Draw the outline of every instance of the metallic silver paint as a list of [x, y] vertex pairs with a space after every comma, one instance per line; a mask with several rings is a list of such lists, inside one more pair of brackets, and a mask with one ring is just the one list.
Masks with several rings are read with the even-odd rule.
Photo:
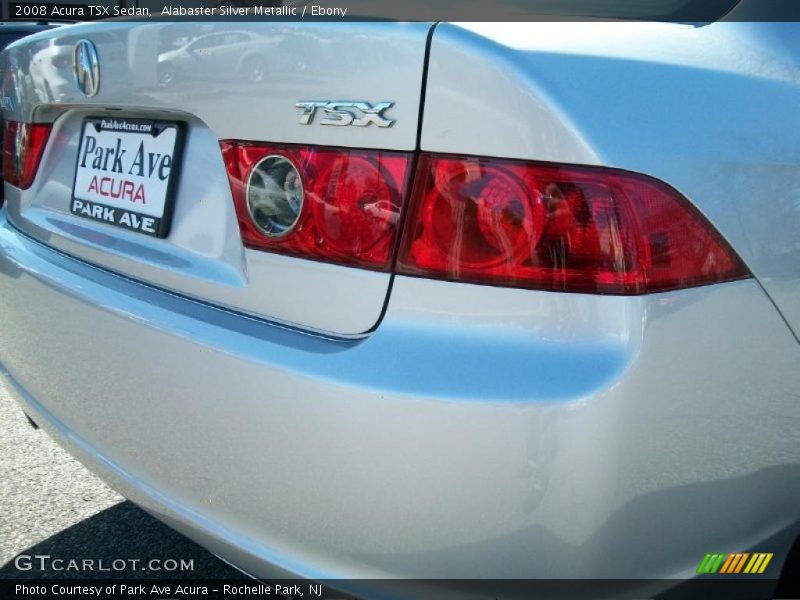
[[4, 226], [0, 230], [1, 361], [29, 411], [122, 492], [250, 572], [267, 577], [281, 570], [309, 576], [560, 577], [664, 577], [690, 574], [711, 541], [721, 548], [747, 548], [793, 526], [797, 519], [800, 441], [796, 424], [800, 348], [757, 283], [752, 280], [667, 294], [625, 298], [506, 290], [398, 277], [383, 324], [368, 338], [357, 342], [329, 341], [246, 319], [132, 283], [59, 255]]
[[[25, 121], [40, 120], [40, 113], [54, 119], [65, 107], [80, 106], [192, 114], [218, 138], [395, 150], [415, 149], [426, 38], [430, 23], [360, 22], [233, 22], [219, 25], [218, 30], [249, 31], [257, 35], [262, 53], [268, 57], [268, 75], [257, 82], [241, 77], [220, 80], [219, 69], [196, 69], [193, 78], [160, 84], [157, 70], [159, 42], [168, 43], [183, 36], [179, 23], [127, 22], [84, 23], [59, 28], [60, 35], [31, 35], [23, 55], [19, 44], [11, 45], [0, 59], [1, 66], [48, 47], [50, 38], [93, 40], [102, 59], [100, 72], [104, 85], [97, 95], [89, 100], [74, 87], [71, 65], [63, 68], [71, 85], [49, 91], [41, 80], [32, 81], [12, 92], [17, 106], [7, 118]], [[296, 101], [303, 98], [391, 99], [394, 126], [379, 130], [375, 127], [298, 127]], [[49, 71], [52, 79], [63, 69], [52, 65]]]
[[722, 22], [700, 26], [668, 23], [470, 23], [438, 25], [432, 41], [421, 143], [422, 150], [609, 166], [647, 174], [669, 183], [693, 202], [733, 246], [770, 295], [795, 332], [800, 335], [800, 138], [800, 23]]
[[[439, 24], [433, 36], [421, 141], [423, 150], [611, 166], [658, 176], [686, 194], [729, 240], [759, 279], [662, 294], [622, 297], [536, 292], [396, 277], [382, 318], [390, 276], [242, 249], [216, 139], [225, 137], [352, 147], [414, 149], [426, 24], [321, 24], [252, 26], [270, 43], [302, 41], [269, 81], [218, 83], [209, 72], [201, 95], [186, 81], [160, 85], [151, 67], [156, 61], [152, 26], [132, 23], [102, 25], [135, 51], [103, 64], [104, 89], [90, 102], [72, 90], [49, 94], [36, 83], [18, 90], [14, 118], [56, 120], [54, 139], [29, 194], [7, 189], [8, 222], [0, 212], [0, 364], [23, 404], [55, 437], [127, 496], [232, 562], [256, 575], [467, 577], [689, 577], [709, 547], [737, 551], [769, 541], [777, 569], [798, 527], [800, 499], [800, 346], [782, 317], [799, 330], [798, 165], [800, 161], [800, 84], [797, 24], [718, 23], [705, 26], [633, 23]], [[189, 123], [186, 153], [191, 175], [183, 180], [170, 240], [151, 240], [74, 219], [65, 211], [77, 130], [82, 116], [110, 107], [130, 116], [179, 117]], [[301, 97], [391, 97], [397, 102], [395, 128], [298, 127], [292, 102]], [[375, 73], [354, 72], [345, 58], [374, 56]], [[211, 306], [207, 302], [314, 331], [312, 335]], [[92, 38], [101, 25], [80, 25], [65, 31]], [[128, 77], [112, 87], [110, 64]], [[48, 34], [27, 42], [47, 48]]]
[[[251, 32], [250, 52], [259, 49], [268, 60], [269, 76], [256, 81], [242, 77], [220, 80], [219, 69], [196, 69], [195, 76], [163, 83], [158, 80], [158, 46], [186, 35], [180, 23], [115, 22], [99, 25], [88, 23], [60, 28], [61, 36], [32, 36], [27, 47], [13, 46], [0, 57], [3, 66], [38, 55], [48, 66], [48, 78], [32, 79], [10, 91], [17, 104], [7, 118], [39, 122], [56, 121], [52, 139], [67, 146], [46, 152], [38, 179], [23, 202], [14, 202], [10, 214], [18, 227], [64, 251], [109, 269], [183, 294], [291, 326], [301, 327], [337, 336], [359, 336], [376, 325], [384, 305], [390, 279], [388, 274], [310, 262], [299, 270], [294, 260], [243, 250], [218, 143], [220, 138], [394, 150], [415, 149], [425, 45], [429, 24], [378, 22], [324, 23], [228, 23], [218, 31]], [[67, 202], [74, 175], [72, 148], [77, 146], [81, 118], [106, 112], [110, 114], [184, 120], [188, 125], [184, 155], [186, 169], [178, 187], [171, 235], [165, 243], [154, 243], [95, 224], [69, 216]], [[294, 103], [302, 97], [347, 97], [392, 99], [393, 127], [299, 127]], [[72, 67], [59, 68], [50, 54], [36, 51], [48, 49], [52, 38], [68, 41], [90, 38], [103, 58], [99, 69], [104, 84], [96, 96], [86, 99], [72, 83]], [[70, 85], [51, 89], [44, 85], [61, 71], [68, 71]], [[388, 60], [393, 64], [390, 73], [382, 67]], [[359, 57], [373, 57], [367, 65]]]
[[[6, 198], [10, 218], [25, 232], [64, 252], [119, 273], [185, 295], [295, 327], [300, 327], [340, 336], [359, 335], [375, 326], [382, 311], [390, 278], [387, 274], [292, 258], [243, 248], [227, 176], [216, 137], [194, 117], [182, 113], [150, 112], [150, 118], [182, 119], [189, 125], [183, 151], [186, 168], [178, 185], [170, 237], [165, 240], [157, 240], [71, 215], [69, 204], [82, 119], [97, 111], [69, 110], [54, 125], [50, 144], [41, 161], [40, 175], [23, 198], [19, 190], [8, 187]], [[128, 116], [146, 116], [141, 112], [130, 112]]]

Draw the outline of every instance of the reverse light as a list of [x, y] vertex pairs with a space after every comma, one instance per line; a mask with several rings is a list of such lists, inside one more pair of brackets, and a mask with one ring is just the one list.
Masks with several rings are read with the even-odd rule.
[[398, 273], [467, 282], [548, 290], [612, 294], [640, 294], [739, 279], [748, 276], [748, 271], [734, 252], [697, 210], [675, 190], [649, 177], [603, 168], [560, 166], [491, 159], [423, 155], [420, 159], [396, 267]]
[[25, 190], [30, 187], [36, 175], [41, 157], [47, 142], [51, 128], [51, 124], [40, 124], [22, 123], [14, 121], [6, 121], [4, 130], [3, 153], [3, 178], [12, 185]]
[[247, 247], [381, 271], [389, 271], [398, 236], [401, 207], [407, 185], [409, 157], [403, 153], [224, 141], [221, 145], [243, 241]]
[[245, 190], [248, 213], [253, 223], [261, 233], [269, 238], [279, 238], [289, 233], [299, 221], [304, 203], [304, 193], [301, 175], [294, 164], [285, 157], [278, 155], [269, 155], [258, 162], [250, 172]]

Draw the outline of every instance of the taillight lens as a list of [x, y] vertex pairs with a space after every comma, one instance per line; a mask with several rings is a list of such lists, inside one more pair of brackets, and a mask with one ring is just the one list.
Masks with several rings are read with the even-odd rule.
[[409, 158], [405, 153], [261, 144], [224, 141], [221, 145], [244, 244], [248, 247], [382, 271], [389, 271], [398, 235], [401, 208], [407, 186]]
[[677, 191], [653, 179], [619, 171], [599, 168], [557, 166], [490, 159], [431, 156], [421, 156], [405, 230], [398, 255], [397, 272], [460, 281], [548, 290], [618, 294], [636, 294], [668, 290], [736, 279], [748, 276], [747, 268], [711, 226]]
[[3, 148], [3, 178], [12, 185], [25, 190], [30, 187], [36, 175], [40, 160], [48, 139], [52, 127], [48, 124], [35, 124], [6, 121], [5, 126]]

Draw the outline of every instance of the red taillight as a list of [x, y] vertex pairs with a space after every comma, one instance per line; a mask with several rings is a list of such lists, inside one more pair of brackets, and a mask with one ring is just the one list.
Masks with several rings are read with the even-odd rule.
[[747, 268], [703, 216], [678, 192], [655, 179], [611, 169], [538, 164], [507, 160], [420, 155], [403, 237], [398, 241], [401, 209], [409, 177], [409, 155], [391, 152], [229, 142], [221, 142], [243, 240], [247, 247], [384, 271], [390, 270], [394, 248], [399, 244], [395, 272], [458, 281], [557, 291], [617, 294], [642, 294], [733, 280], [749, 276]]
[[406, 226], [398, 255], [397, 272], [460, 281], [548, 290], [618, 294], [636, 294], [674, 289], [737, 279], [748, 275], [746, 267], [708, 223], [680, 194], [656, 180], [615, 170], [545, 165], [491, 159], [421, 156]]
[[35, 124], [7, 121], [5, 125], [3, 149], [3, 178], [12, 185], [25, 190], [30, 187], [36, 175], [41, 157], [49, 136], [51, 128], [50, 124]]
[[405, 154], [390, 152], [257, 144], [226, 141], [221, 144], [244, 244], [248, 247], [383, 271], [389, 270], [398, 235], [400, 212], [407, 184], [409, 157]]

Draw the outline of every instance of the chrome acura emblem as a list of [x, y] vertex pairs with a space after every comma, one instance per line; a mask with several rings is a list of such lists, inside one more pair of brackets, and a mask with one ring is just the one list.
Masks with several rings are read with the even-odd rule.
[[82, 39], [75, 44], [73, 58], [73, 65], [76, 84], [81, 92], [88, 97], [93, 97], [98, 93], [100, 81], [98, 55], [95, 45], [90, 40]]
[[314, 119], [317, 109], [321, 109], [324, 113], [324, 117], [318, 121], [322, 125], [351, 126], [365, 127], [372, 124], [385, 128], [393, 125], [396, 121], [383, 117], [383, 113], [394, 105], [394, 102], [380, 102], [373, 106], [366, 102], [354, 101], [312, 101], [295, 103], [295, 107], [302, 110], [299, 120], [300, 124], [309, 125]]

